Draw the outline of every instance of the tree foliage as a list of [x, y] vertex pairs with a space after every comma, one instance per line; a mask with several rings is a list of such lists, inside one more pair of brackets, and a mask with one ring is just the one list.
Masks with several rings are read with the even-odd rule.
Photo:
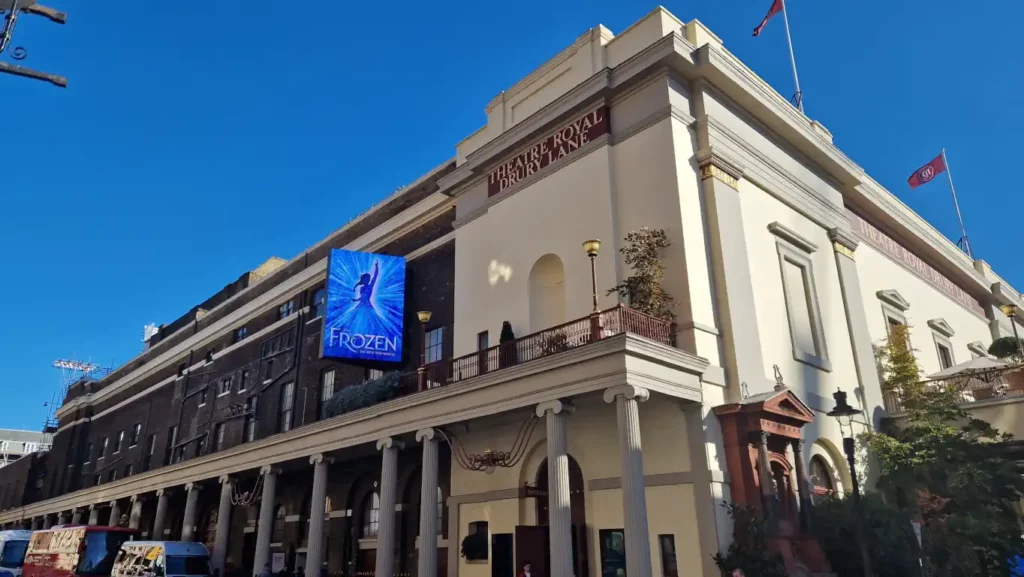
[[[865, 523], [865, 535], [875, 577], [909, 577], [918, 575], [918, 554], [909, 514], [888, 503], [878, 493], [869, 493], [862, 496], [860, 511]], [[863, 577], [864, 572], [856, 529], [857, 513], [852, 498], [848, 496], [819, 499], [812, 510], [812, 521], [813, 533], [818, 537], [832, 570], [837, 577]]]
[[768, 540], [771, 529], [768, 521], [763, 518], [758, 509], [734, 503], [723, 504], [733, 521], [733, 541], [724, 555], [718, 552], [713, 558], [724, 574], [729, 574], [736, 569], [742, 570], [744, 575], [762, 577], [786, 577], [785, 565], [781, 556], [770, 548]]
[[1012, 437], [998, 431], [988, 423], [974, 418], [959, 406], [960, 391], [952, 384], [922, 382], [906, 337], [906, 327], [895, 327], [887, 342], [879, 350], [879, 363], [884, 372], [883, 390], [900, 399], [906, 412], [906, 419], [888, 433], [867, 433], [865, 439], [879, 466], [878, 489], [894, 504], [920, 520], [922, 524], [924, 557], [929, 574], [941, 577], [978, 575], [995, 576], [1010, 575], [1009, 560], [1024, 552], [1024, 543], [1014, 506], [1024, 492], [1024, 478], [1016, 461], [1007, 454], [1005, 444]]
[[1020, 356], [1020, 352], [1024, 343], [1024, 340], [1019, 340], [1013, 337], [1006, 336], [995, 339], [988, 349], [988, 353], [1000, 359], [1015, 359]]
[[632, 268], [633, 274], [608, 291], [608, 295], [617, 293], [621, 297], [627, 299], [631, 308], [658, 318], [672, 321], [675, 317], [673, 297], [663, 289], [662, 282], [665, 276], [665, 267], [663, 261], [663, 251], [671, 245], [664, 229], [652, 229], [645, 226], [638, 231], [632, 231], [625, 236], [625, 245], [620, 250], [624, 258], [624, 263]]

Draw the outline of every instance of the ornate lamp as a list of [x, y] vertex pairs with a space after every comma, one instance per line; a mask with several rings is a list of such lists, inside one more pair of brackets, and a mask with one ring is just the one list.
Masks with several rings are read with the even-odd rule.
[[866, 548], [863, 529], [864, 524], [858, 476], [855, 466], [855, 440], [853, 436], [853, 417], [860, 412], [847, 402], [847, 393], [838, 388], [833, 395], [835, 402], [835, 408], [826, 414], [837, 419], [843, 436], [843, 446], [849, 467], [853, 489], [854, 506], [857, 518], [856, 529], [859, 546], [861, 553], [865, 577], [871, 577], [873, 573], [869, 554]]

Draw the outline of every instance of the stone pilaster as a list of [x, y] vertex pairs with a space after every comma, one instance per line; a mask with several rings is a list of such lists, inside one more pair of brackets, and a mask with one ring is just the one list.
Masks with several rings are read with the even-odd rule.
[[798, 493], [800, 502], [800, 518], [801, 528], [805, 531], [810, 530], [810, 510], [812, 506], [810, 481], [807, 473], [803, 455], [803, 451], [804, 439], [794, 439], [792, 444], [793, 448], [797, 482]]
[[[80, 508], [76, 508], [72, 510], [71, 523], [76, 525], [81, 524], [82, 520], [83, 512]], [[44, 528], [49, 528], [52, 524], [48, 515], [47, 517], [47, 521]]]
[[313, 466], [313, 480], [309, 518], [309, 524], [307, 554], [307, 565], [306, 574], [319, 577], [324, 558], [324, 524], [326, 493], [328, 477], [328, 469], [331, 459], [325, 458], [323, 454], [315, 454], [310, 457], [309, 461]]
[[437, 542], [439, 530], [436, 505], [439, 482], [438, 478], [439, 458], [439, 434], [433, 429], [422, 429], [417, 432], [415, 438], [423, 444], [419, 532], [418, 569], [417, 576], [424, 577], [435, 575], [437, 569]]
[[[261, 498], [253, 567], [253, 573], [254, 577], [260, 574], [265, 566], [270, 560], [270, 546], [273, 529], [274, 513], [276, 502], [276, 488], [279, 470], [270, 466], [266, 466], [261, 469], [263, 479], [262, 500]], [[319, 574], [313, 574], [312, 577], [319, 577]]]
[[181, 541], [195, 541], [195, 533], [196, 519], [200, 486], [196, 483], [187, 483], [185, 486], [186, 498], [181, 535]]
[[774, 520], [776, 512], [776, 493], [775, 486], [771, 471], [768, 448], [768, 440], [770, 436], [769, 432], [762, 431], [757, 438], [758, 467], [760, 491], [765, 514], [770, 519]]
[[390, 437], [377, 441], [377, 449], [382, 451], [382, 461], [380, 495], [380, 516], [375, 577], [394, 577], [394, 570], [396, 535], [397, 457], [402, 444]]
[[548, 495], [549, 509], [550, 557], [552, 577], [573, 577], [574, 571], [572, 552], [572, 531], [568, 463], [567, 437], [565, 417], [573, 411], [572, 405], [559, 401], [541, 403], [536, 409], [536, 416], [545, 419], [547, 439]]
[[629, 385], [621, 385], [607, 389], [603, 396], [605, 401], [616, 405], [618, 435], [621, 456], [623, 511], [625, 539], [627, 574], [633, 577], [652, 577], [652, 568], [646, 502], [641, 435], [638, 412], [638, 402], [647, 400], [650, 392], [640, 387]]
[[141, 496], [136, 495], [131, 498], [131, 504], [129, 516], [129, 528], [137, 530], [140, 529], [141, 518], [142, 514], [143, 500]]
[[877, 430], [884, 412], [880, 383], [876, 366], [873, 347], [867, 321], [865, 305], [855, 258], [855, 251], [860, 243], [850, 232], [836, 228], [829, 230], [829, 237], [832, 242], [837, 267], [849, 334], [854, 355], [855, 368], [863, 406], [868, 412], [867, 416], [873, 428]]
[[[93, 526], [98, 525], [99, 515], [99, 507], [96, 505], [91, 505], [88, 520], [88, 525]], [[58, 520], [58, 524], [61, 524], [61, 518], [63, 518], [63, 512]]]
[[157, 505], [152, 530], [151, 538], [155, 540], [163, 540], [167, 513], [169, 502], [169, 495], [166, 489], [161, 489], [156, 492], [157, 498]]
[[43, 525], [43, 517], [33, 517], [31, 521], [31, 530], [36, 531], [41, 530]]
[[232, 496], [234, 479], [229, 476], [225, 475], [218, 478], [221, 486], [218, 508], [218, 513], [215, 542], [211, 556], [211, 566], [215, 576], [222, 575], [225, 567], [229, 537], [232, 506]]

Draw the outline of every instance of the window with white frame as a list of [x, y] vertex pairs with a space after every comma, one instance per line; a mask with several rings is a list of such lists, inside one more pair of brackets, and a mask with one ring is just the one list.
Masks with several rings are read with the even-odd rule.
[[232, 386], [232, 379], [230, 376], [221, 379], [218, 384], [218, 397], [230, 394]]
[[443, 347], [444, 327], [440, 327], [426, 332], [425, 349], [425, 362], [429, 364], [441, 360], [443, 355]]
[[371, 368], [366, 370], [366, 374], [365, 379], [367, 381], [373, 381], [382, 378], [384, 375], [384, 371], [379, 369], [373, 369]]
[[322, 371], [320, 381], [320, 419], [326, 418], [327, 403], [334, 394], [335, 380], [335, 369], [326, 369]]
[[[875, 294], [881, 302], [883, 317], [885, 324], [887, 335], [891, 336], [894, 328], [901, 327], [906, 328], [908, 325], [905, 313], [910, 308], [910, 303], [904, 299], [896, 290], [880, 290]], [[906, 331], [908, 340], [906, 344], [908, 349], [912, 350], [909, 340], [909, 331]]]
[[214, 451], [218, 451], [222, 450], [224, 446], [225, 436], [225, 431], [226, 427], [224, 422], [217, 424], [215, 428], [214, 439]]
[[817, 245], [785, 226], [776, 222], [769, 225], [769, 231], [779, 238], [776, 243], [794, 359], [824, 370], [831, 370], [827, 350], [814, 277], [814, 270], [811, 254], [817, 249]]
[[238, 392], [244, 392], [248, 388], [250, 377], [250, 369], [245, 369], [240, 372], [240, 381], [238, 389]]
[[286, 432], [291, 430], [293, 423], [295, 383], [290, 382], [282, 385], [281, 390], [281, 396], [279, 406], [278, 432]]
[[927, 324], [932, 330], [933, 339], [935, 344], [940, 370], [945, 370], [955, 365], [955, 361], [952, 344], [950, 340], [955, 333], [951, 326], [943, 319], [939, 318], [929, 320]]
[[249, 442], [254, 440], [256, 435], [256, 396], [252, 396], [245, 400], [245, 414], [243, 428], [243, 442]]
[[124, 430], [119, 431], [115, 446], [113, 452], [114, 453], [119, 453], [123, 445], [125, 434]]
[[142, 427], [141, 423], [136, 423], [133, 428], [131, 434], [129, 446], [136, 446], [140, 440]]

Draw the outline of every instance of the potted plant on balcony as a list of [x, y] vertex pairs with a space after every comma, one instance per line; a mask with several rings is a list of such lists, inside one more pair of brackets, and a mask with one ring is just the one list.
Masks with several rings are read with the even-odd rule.
[[518, 361], [518, 356], [516, 348], [516, 337], [511, 326], [510, 321], [503, 321], [499, 339], [499, 367], [503, 368], [516, 365]]
[[325, 411], [328, 418], [332, 417], [387, 401], [397, 396], [400, 388], [400, 381], [401, 373], [394, 371], [388, 373], [377, 379], [343, 388], [334, 394], [325, 404]]
[[662, 320], [671, 321], [675, 320], [674, 305], [674, 298], [661, 286], [665, 276], [664, 252], [671, 244], [664, 229], [652, 229], [645, 226], [639, 230], [628, 233], [625, 238], [625, 245], [620, 249], [626, 265], [632, 268], [632, 274], [610, 290], [607, 294], [617, 294], [627, 302], [631, 308]]

